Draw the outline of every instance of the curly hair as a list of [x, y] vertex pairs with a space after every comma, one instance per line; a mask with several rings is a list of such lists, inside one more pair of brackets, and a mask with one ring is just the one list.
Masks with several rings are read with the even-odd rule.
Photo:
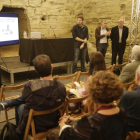
[[91, 78], [89, 82], [86, 87], [89, 94], [89, 98], [95, 101], [96, 102], [101, 103], [105, 103], [107, 104], [113, 102], [115, 100], [121, 99], [120, 98], [123, 93], [123, 86], [119, 78], [114, 74], [110, 72], [106, 71], [99, 71], [95, 73]]

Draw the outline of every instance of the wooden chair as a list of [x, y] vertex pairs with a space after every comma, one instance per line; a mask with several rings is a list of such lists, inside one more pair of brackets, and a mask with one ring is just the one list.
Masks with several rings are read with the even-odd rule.
[[[123, 86], [126, 92], [127, 91], [131, 91], [135, 89], [136, 87], [135, 80], [135, 78], [132, 82], [123, 84]], [[118, 101], [114, 101], [114, 103], [116, 106], [119, 102], [119, 99]]]
[[[1, 101], [5, 101], [17, 98], [20, 96], [18, 95], [12, 96], [5, 98], [4, 90], [5, 91], [9, 91], [10, 94], [10, 91], [20, 89], [24, 87], [24, 85], [19, 85], [17, 86], [8, 86], [4, 87], [6, 86], [1, 86], [0, 100]], [[5, 114], [6, 120], [0, 121], [0, 124], [2, 122], [6, 122], [4, 121], [9, 122], [7, 121], [13, 119], [16, 117], [9, 118], [8, 120], [8, 115], [7, 111], [9, 111], [9, 110], [14, 108], [15, 107], [11, 108], [8, 108], [4, 110], [5, 112]]]
[[82, 86], [84, 85], [84, 82], [82, 81], [80, 81], [80, 76], [84, 75], [88, 76], [88, 72], [83, 72], [79, 71], [77, 75], [76, 81]]
[[135, 140], [140, 139], [140, 133], [139, 133], [135, 131], [133, 132], [128, 132], [126, 139], [127, 140]]
[[125, 63], [120, 65], [114, 65], [114, 69], [117, 68], [121, 68], [120, 74], [127, 63], [128, 65], [128, 62]]
[[[63, 103], [58, 107], [57, 108], [43, 111], [36, 111], [32, 109], [30, 109], [30, 110], [27, 123], [25, 131], [24, 138], [23, 140], [27, 140], [28, 138], [32, 140], [39, 140], [47, 137], [47, 136], [52, 130], [56, 129], [60, 129], [60, 127], [58, 126], [48, 130], [47, 132], [43, 132], [36, 134], [34, 119], [33, 117], [36, 116], [40, 115], [44, 115], [52, 113], [58, 110], [60, 110], [60, 116], [62, 117], [64, 113], [64, 106], [66, 105], [66, 101]], [[30, 134], [29, 136], [30, 127], [32, 131], [32, 137]]]
[[72, 79], [72, 82], [65, 85], [67, 93], [71, 88], [74, 88], [75, 90], [76, 87], [74, 83], [76, 81], [78, 80], [76, 80], [77, 76], [78, 73], [76, 71], [74, 74], [66, 76], [57, 76], [59, 75], [53, 76], [53, 79], [62, 80]]
[[128, 89], [127, 90], [127, 91], [131, 91], [135, 89], [136, 85], [135, 82], [135, 78], [132, 82], [123, 84], [123, 87]]
[[[68, 104], [73, 103], [79, 103], [80, 101], [80, 103], [84, 100], [88, 98], [88, 95], [85, 96], [80, 98], [67, 98], [66, 112], [66, 115], [69, 115], [70, 111], [68, 108]], [[90, 114], [90, 106], [88, 103], [87, 106], [88, 110], [86, 114], [85, 109], [83, 109], [81, 113], [77, 114], [71, 114], [72, 117], [80, 117], [78, 116], [82, 117]]]
[[113, 72], [113, 71], [115, 64], [111, 65], [109, 65], [111, 66], [106, 69], [106, 70], [112, 72]]

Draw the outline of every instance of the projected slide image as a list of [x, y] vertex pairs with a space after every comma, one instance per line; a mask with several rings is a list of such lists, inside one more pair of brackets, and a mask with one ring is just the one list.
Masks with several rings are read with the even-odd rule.
[[0, 17], [0, 42], [5, 41], [12, 40], [10, 41], [14, 40], [18, 40], [19, 39], [19, 35], [18, 22], [18, 18], [14, 17]]

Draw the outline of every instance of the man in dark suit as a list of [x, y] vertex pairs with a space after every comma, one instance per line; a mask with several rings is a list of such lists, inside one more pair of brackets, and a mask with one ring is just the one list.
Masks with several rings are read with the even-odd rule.
[[128, 37], [128, 28], [125, 26], [123, 26], [124, 22], [122, 18], [121, 17], [118, 21], [118, 26], [112, 28], [110, 37], [112, 41], [112, 64], [116, 64], [116, 60], [117, 54], [119, 55], [118, 64], [122, 64], [123, 60], [123, 55], [125, 50], [126, 44], [126, 40]]
[[104, 58], [107, 50], [108, 45], [108, 41], [110, 34], [109, 29], [105, 26], [107, 25], [107, 21], [106, 20], [102, 20], [101, 22], [101, 26], [98, 26], [95, 31], [96, 45], [97, 51], [99, 51], [103, 54]]

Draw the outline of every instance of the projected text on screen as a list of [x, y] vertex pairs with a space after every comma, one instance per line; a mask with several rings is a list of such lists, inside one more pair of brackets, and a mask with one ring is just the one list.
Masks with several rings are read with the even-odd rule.
[[19, 29], [18, 18], [17, 14], [6, 14], [2, 13], [4, 14], [0, 14], [0, 46], [5, 45], [15, 44], [19, 43]]

